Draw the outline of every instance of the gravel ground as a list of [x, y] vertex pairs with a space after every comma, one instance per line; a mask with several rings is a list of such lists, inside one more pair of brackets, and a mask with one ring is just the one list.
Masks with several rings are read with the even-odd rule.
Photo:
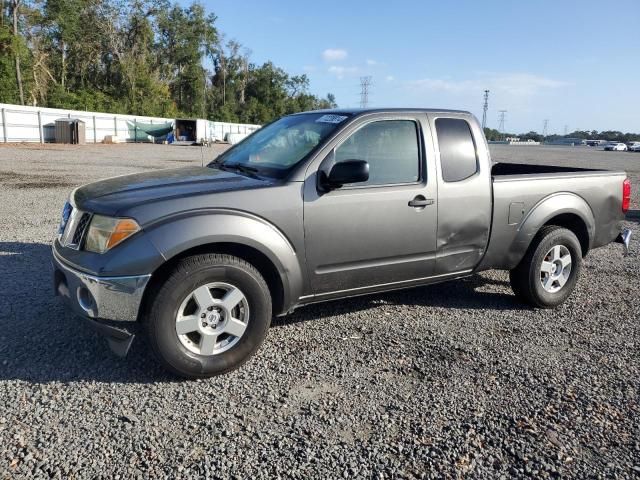
[[[200, 148], [139, 145], [111, 146], [0, 146], [0, 477], [117, 478], [141, 477], [204, 478], [398, 478], [515, 477], [640, 478], [639, 248], [636, 237], [630, 257], [622, 258], [620, 246], [607, 246], [588, 255], [578, 288], [567, 303], [552, 311], [529, 309], [514, 300], [505, 272], [489, 271], [463, 281], [307, 307], [275, 322], [260, 353], [240, 370], [214, 379], [192, 382], [177, 381], [164, 374], [138, 342], [127, 359], [117, 359], [90, 328], [67, 312], [52, 295], [50, 284], [49, 247], [63, 202], [72, 186], [109, 176], [201, 162]], [[640, 155], [572, 148], [494, 146], [494, 158], [624, 168], [634, 175], [634, 206], [637, 210]], [[203, 150], [206, 158], [212, 157], [216, 148]], [[640, 234], [640, 223], [628, 223]]]

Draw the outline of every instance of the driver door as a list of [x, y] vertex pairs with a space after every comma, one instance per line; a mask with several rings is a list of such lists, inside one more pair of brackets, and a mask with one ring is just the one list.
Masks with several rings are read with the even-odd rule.
[[[317, 170], [306, 178], [304, 189], [304, 223], [306, 258], [311, 287], [316, 295], [371, 289], [428, 277], [433, 274], [435, 261], [437, 218], [437, 188], [434, 171], [428, 170], [426, 160], [422, 118], [417, 116], [384, 116], [369, 117], [354, 125], [338, 139], [329, 154], [321, 164], [310, 165]], [[324, 193], [317, 187], [318, 171], [328, 172], [332, 164], [346, 160], [364, 160], [369, 162], [369, 181], [343, 186]]]

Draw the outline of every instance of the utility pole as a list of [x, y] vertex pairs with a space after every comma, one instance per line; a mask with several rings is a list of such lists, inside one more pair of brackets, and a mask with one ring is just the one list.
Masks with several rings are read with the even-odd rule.
[[507, 112], [507, 110], [499, 110], [499, 129], [498, 127], [499, 132], [503, 134], [504, 136], [505, 130], [505, 116]]
[[206, 118], [206, 107], [207, 99], [206, 101], [207, 93], [207, 70], [205, 65], [206, 57], [209, 46], [207, 40], [206, 33], [205, 38], [201, 43], [202, 51], [202, 62], [203, 80], [202, 101], [201, 118], [204, 119]]
[[482, 125], [483, 133], [486, 126], [486, 121], [487, 117], [488, 105], [489, 90], [484, 90], [484, 97], [483, 110]]
[[542, 136], [543, 138], [543, 144], [545, 140], [548, 133], [548, 124], [549, 120], [547, 119], [544, 120]]
[[360, 108], [367, 108], [369, 99], [368, 100], [369, 94], [369, 90], [372, 84], [371, 82], [372, 76], [364, 76], [360, 78], [361, 92]]
[[567, 136], [568, 135], [568, 131], [569, 127], [570, 126], [566, 125], [564, 127], [564, 136]]
[[202, 111], [202, 117], [200, 118], [206, 119], [206, 98], [207, 78], [207, 73], [206, 69], [202, 69], [204, 70], [203, 81], [203, 90]]

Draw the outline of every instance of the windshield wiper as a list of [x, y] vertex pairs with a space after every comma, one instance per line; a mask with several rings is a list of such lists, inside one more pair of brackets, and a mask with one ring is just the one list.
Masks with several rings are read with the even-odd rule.
[[257, 177], [260, 171], [258, 168], [246, 165], [240, 164], [228, 164], [222, 163], [216, 167], [225, 170], [235, 170], [247, 174], [251, 176]]

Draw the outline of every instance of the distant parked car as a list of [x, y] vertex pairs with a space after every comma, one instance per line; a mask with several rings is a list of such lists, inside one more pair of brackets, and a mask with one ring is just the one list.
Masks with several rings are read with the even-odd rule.
[[628, 149], [629, 151], [640, 152], [640, 142], [638, 141], [633, 141], [635, 142], [630, 142], [628, 145]]
[[604, 150], [609, 151], [625, 151], [628, 149], [626, 144], [625, 144], [621, 142], [613, 142], [606, 145], [605, 144]]

